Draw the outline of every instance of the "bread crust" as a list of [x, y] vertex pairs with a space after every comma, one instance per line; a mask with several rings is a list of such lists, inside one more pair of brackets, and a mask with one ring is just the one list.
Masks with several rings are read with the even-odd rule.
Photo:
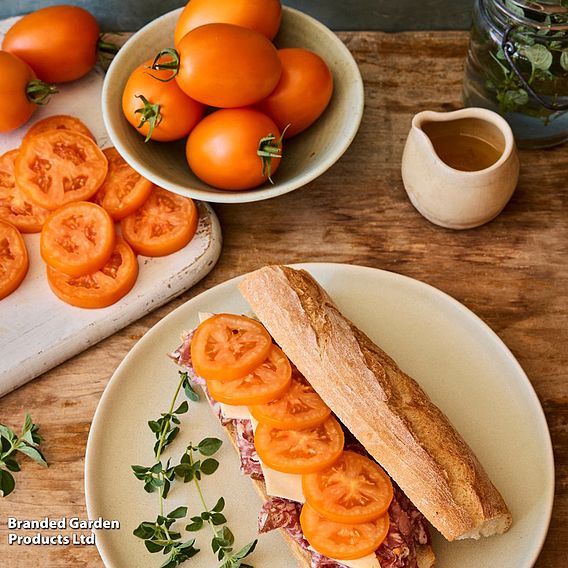
[[250, 274], [240, 283], [240, 290], [258, 317], [291, 360], [343, 423], [385, 469], [428, 520], [449, 540], [480, 537], [505, 532], [513, 522], [507, 506], [474, 454], [446, 417], [432, 402], [416, 382], [399, 368], [395, 361], [377, 346], [351, 322], [341, 314], [328, 295], [307, 272], [283, 266], [268, 266]]

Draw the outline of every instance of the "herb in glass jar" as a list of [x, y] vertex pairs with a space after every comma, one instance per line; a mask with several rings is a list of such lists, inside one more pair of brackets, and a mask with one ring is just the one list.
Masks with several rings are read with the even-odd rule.
[[484, 107], [500, 112], [510, 123], [519, 145], [526, 147], [545, 147], [554, 145], [568, 140], [568, 0], [545, 1], [507, 0], [477, 0], [474, 13], [474, 20], [465, 74], [464, 95], [466, 105]]

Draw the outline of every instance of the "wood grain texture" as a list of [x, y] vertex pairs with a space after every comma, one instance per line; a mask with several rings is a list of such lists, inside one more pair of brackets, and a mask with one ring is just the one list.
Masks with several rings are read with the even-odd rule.
[[31, 411], [46, 439], [45, 454], [52, 465], [48, 471], [28, 462], [18, 477], [18, 489], [8, 498], [0, 501], [0, 552], [5, 566], [55, 568], [103, 567], [93, 547], [7, 547], [6, 515], [15, 513], [20, 518], [85, 516], [83, 485], [84, 452], [90, 421], [106, 383], [125, 354], [152, 325], [189, 298], [229, 278], [270, 263], [325, 261], [354, 263], [395, 271], [424, 281], [443, 290], [470, 308], [494, 329], [514, 353], [531, 379], [547, 414], [556, 456], [556, 499], [551, 527], [536, 568], [557, 568], [565, 558], [568, 539], [568, 365], [568, 268], [567, 256], [568, 207], [566, 147], [521, 153], [522, 168], [520, 185], [504, 212], [488, 225], [460, 233], [431, 225], [415, 211], [405, 194], [400, 175], [400, 158], [412, 115], [422, 109], [449, 110], [461, 106], [461, 84], [468, 34], [460, 32], [423, 32], [392, 35], [377, 33], [346, 33], [340, 35], [359, 61], [366, 86], [366, 111], [358, 137], [343, 159], [323, 176], [303, 189], [266, 202], [216, 207], [224, 232], [224, 250], [216, 268], [196, 288], [1, 400], [0, 421], [18, 427], [26, 410]]

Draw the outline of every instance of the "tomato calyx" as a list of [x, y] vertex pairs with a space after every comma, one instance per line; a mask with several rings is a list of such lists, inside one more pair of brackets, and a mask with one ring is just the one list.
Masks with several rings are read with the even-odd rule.
[[121, 47], [113, 43], [104, 41], [103, 38], [103, 34], [101, 34], [97, 43], [97, 52], [106, 54], [113, 55], [117, 54], [120, 48]]
[[136, 110], [134, 114], [140, 114], [141, 116], [140, 122], [137, 127], [140, 128], [147, 122], [149, 125], [149, 129], [144, 142], [148, 142], [151, 138], [155, 127], [161, 122], [162, 118], [160, 111], [160, 105], [152, 103], [145, 98], [144, 95], [136, 95], [137, 98], [141, 99], [143, 106]]
[[282, 158], [282, 141], [286, 131], [290, 125], [287, 125], [278, 140], [274, 134], [270, 133], [266, 136], [260, 139], [257, 154], [261, 158], [262, 168], [262, 176], [267, 177], [270, 183], [274, 185], [274, 182], [271, 177], [272, 167], [272, 158]]
[[59, 91], [55, 85], [46, 83], [38, 79], [33, 79], [26, 84], [26, 96], [29, 101], [37, 105], [42, 106], [48, 103], [51, 95], [58, 93]]
[[[150, 76], [155, 79], [162, 82], [168, 82], [175, 78], [178, 75], [180, 67], [180, 56], [177, 50], [173, 48], [167, 48], [158, 52], [153, 61], [152, 65], [149, 66], [148, 69], [160, 71], [163, 70], [172, 70], [172, 75], [164, 80], [149, 73]], [[161, 62], [159, 60], [166, 55], [171, 58], [167, 61]]]

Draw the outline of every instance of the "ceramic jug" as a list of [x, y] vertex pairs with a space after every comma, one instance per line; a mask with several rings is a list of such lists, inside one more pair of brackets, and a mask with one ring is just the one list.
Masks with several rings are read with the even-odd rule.
[[510, 126], [501, 116], [489, 110], [480, 108], [468, 108], [446, 113], [427, 111], [421, 112], [414, 117], [404, 150], [402, 164], [402, 175], [405, 188], [412, 203], [421, 214], [433, 223], [443, 227], [455, 229], [466, 229], [478, 226], [491, 220], [501, 212], [511, 197], [517, 184], [519, 172], [519, 161], [514, 139]]

